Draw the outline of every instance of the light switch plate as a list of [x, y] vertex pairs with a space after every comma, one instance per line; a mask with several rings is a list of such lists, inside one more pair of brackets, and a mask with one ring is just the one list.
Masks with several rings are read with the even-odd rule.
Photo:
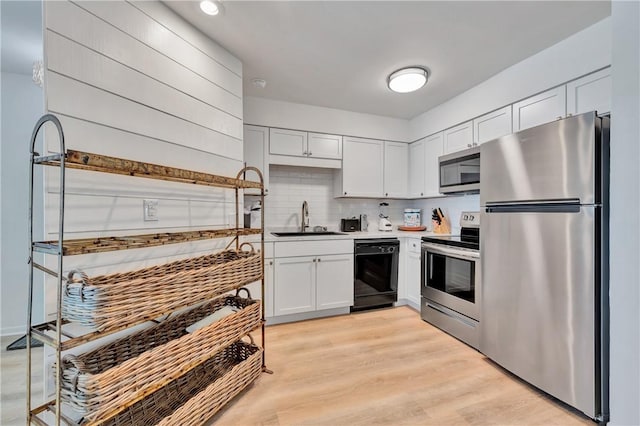
[[158, 221], [158, 209], [159, 203], [157, 199], [144, 199], [143, 201], [144, 221]]

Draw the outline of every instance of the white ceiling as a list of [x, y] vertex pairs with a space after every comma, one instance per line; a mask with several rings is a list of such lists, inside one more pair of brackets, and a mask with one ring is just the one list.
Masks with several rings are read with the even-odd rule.
[[[515, 63], [538, 52], [610, 15], [610, 1], [323, 1], [224, 1], [224, 15], [213, 17], [203, 15], [196, 1], [164, 1], [168, 6], [242, 60], [244, 67], [244, 95], [269, 98], [379, 115], [409, 119], [461, 93]], [[411, 94], [395, 94], [386, 87], [386, 77], [396, 69], [410, 65], [424, 65], [431, 70], [431, 78], [425, 87]], [[267, 80], [266, 89], [256, 88], [250, 83], [255, 77]]]

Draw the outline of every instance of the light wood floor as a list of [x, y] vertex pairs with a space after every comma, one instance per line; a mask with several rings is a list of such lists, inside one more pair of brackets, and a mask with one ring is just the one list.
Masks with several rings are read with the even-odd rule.
[[[418, 314], [407, 306], [316, 320], [267, 327], [267, 365], [275, 374], [264, 374], [249, 388], [212, 419], [211, 424], [232, 425], [516, 425], [593, 425], [591, 421], [519, 380], [489, 361], [481, 354], [421, 320]], [[24, 424], [24, 420], [4, 414], [24, 411], [24, 380], [20, 370], [24, 367], [8, 360], [17, 356], [24, 360], [24, 351], [5, 352], [4, 347], [10, 342], [2, 339], [2, 425]]]

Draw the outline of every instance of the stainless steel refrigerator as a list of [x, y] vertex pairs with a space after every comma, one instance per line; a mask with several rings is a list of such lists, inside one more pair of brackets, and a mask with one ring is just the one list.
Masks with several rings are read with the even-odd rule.
[[481, 145], [481, 243], [482, 298], [480, 350], [492, 360], [521, 378], [600, 422], [608, 421], [608, 188], [609, 118], [586, 113], [508, 135]]

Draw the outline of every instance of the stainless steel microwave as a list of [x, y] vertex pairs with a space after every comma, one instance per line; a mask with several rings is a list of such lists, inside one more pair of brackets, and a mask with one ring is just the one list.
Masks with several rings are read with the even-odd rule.
[[480, 146], [468, 149], [439, 157], [439, 191], [444, 194], [453, 193], [478, 193], [480, 188]]

